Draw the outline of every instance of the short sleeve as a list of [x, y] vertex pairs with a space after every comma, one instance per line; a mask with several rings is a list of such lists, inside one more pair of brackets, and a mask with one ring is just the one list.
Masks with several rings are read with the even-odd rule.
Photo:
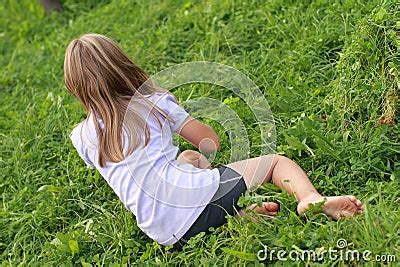
[[83, 160], [87, 166], [87, 167], [92, 168], [94, 168], [94, 165], [89, 158], [87, 154], [88, 154], [82, 143], [80, 135], [79, 127], [77, 127], [71, 132], [70, 137], [70, 138], [73, 144], [79, 155]]
[[186, 110], [178, 104], [175, 99], [171, 94], [167, 93], [166, 93], [161, 96], [155, 104], [165, 112], [167, 113], [167, 114], [173, 121], [170, 122], [170, 127], [173, 132], [177, 132], [189, 116], [188, 112], [184, 111]]

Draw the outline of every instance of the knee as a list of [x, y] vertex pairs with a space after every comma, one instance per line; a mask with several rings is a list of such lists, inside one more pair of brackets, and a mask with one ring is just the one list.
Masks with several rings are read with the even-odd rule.
[[[290, 160], [290, 159], [284, 156], [277, 154], [270, 154], [268, 155], [263, 156], [265, 157], [269, 157], [270, 159], [270, 161], [273, 168], [278, 162], [283, 162], [289, 160]], [[272, 157], [272, 161], [271, 159]]]
[[186, 161], [195, 161], [199, 159], [201, 155], [199, 152], [192, 150], [186, 150], [182, 152], [181, 152], [179, 156], [178, 155], [178, 160], [180, 160], [182, 159]]
[[275, 162], [276, 161], [283, 161], [288, 160], [290, 159], [285, 156], [280, 155], [276, 154], [273, 154]]

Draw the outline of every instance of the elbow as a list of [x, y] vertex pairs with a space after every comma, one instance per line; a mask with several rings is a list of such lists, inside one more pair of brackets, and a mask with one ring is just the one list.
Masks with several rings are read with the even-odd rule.
[[199, 145], [199, 149], [202, 153], [209, 154], [213, 153], [219, 150], [220, 146], [220, 142], [218, 136], [216, 135], [214, 136], [202, 139]]
[[213, 144], [213, 151], [211, 153], [218, 151], [220, 148], [220, 140], [218, 135], [212, 127], [211, 130], [212, 128], [212, 133], [210, 134], [210, 138]]
[[211, 139], [212, 140], [212, 144], [211, 151], [208, 153], [213, 153], [219, 150], [220, 148], [220, 142], [218, 137]]
[[214, 141], [215, 143], [214, 142], [215, 146], [215, 152], [219, 150], [220, 148], [220, 141], [218, 136], [217, 135]]

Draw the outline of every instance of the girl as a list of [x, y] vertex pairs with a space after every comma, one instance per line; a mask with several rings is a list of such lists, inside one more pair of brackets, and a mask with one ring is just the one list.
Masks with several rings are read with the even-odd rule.
[[[64, 66], [64, 75], [66, 87], [83, 105], [87, 113], [87, 118], [73, 129], [70, 137], [78, 153], [88, 166], [96, 168], [129, 210], [135, 214], [138, 226], [150, 237], [163, 245], [173, 245], [179, 248], [191, 237], [201, 232], [207, 232], [210, 227], [219, 227], [226, 222], [226, 214], [235, 215], [240, 209], [237, 205], [238, 198], [248, 190], [263, 183], [270, 182], [294, 195], [298, 201], [297, 211], [300, 215], [312, 204], [323, 202], [323, 212], [334, 219], [352, 216], [362, 212], [362, 202], [353, 196], [342, 196], [324, 197], [319, 194], [300, 167], [288, 158], [278, 155], [268, 155], [232, 163], [219, 168], [211, 168], [210, 164], [202, 154], [191, 150], [184, 151], [176, 158], [179, 149], [172, 144], [172, 136], [175, 132], [191, 143], [201, 151], [207, 153], [216, 151], [219, 147], [219, 138], [212, 128], [191, 117], [183, 108], [179, 106], [172, 95], [149, 82], [146, 73], [134, 64], [114, 41], [104, 36], [97, 34], [86, 34], [71, 42], [66, 50]], [[279, 207], [278, 203], [266, 202], [260, 207], [255, 204], [249, 207], [256, 212], [272, 216], [277, 214]]]

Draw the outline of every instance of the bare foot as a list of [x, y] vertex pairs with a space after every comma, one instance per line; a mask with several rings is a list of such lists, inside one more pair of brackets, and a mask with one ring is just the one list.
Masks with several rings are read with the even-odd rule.
[[256, 204], [253, 204], [246, 208], [247, 210], [251, 210], [257, 213], [272, 216], [276, 216], [279, 210], [279, 204], [278, 204], [274, 202], [263, 202], [261, 207]]
[[363, 212], [363, 206], [362, 202], [355, 197], [350, 195], [351, 196], [343, 196], [323, 197], [320, 195], [313, 195], [299, 202], [297, 209], [298, 213], [301, 214], [305, 212], [308, 208], [310, 204], [314, 204], [322, 202], [326, 199], [326, 201], [323, 206], [322, 209], [325, 214], [331, 217], [336, 220], [345, 217], [351, 217], [355, 215]]

